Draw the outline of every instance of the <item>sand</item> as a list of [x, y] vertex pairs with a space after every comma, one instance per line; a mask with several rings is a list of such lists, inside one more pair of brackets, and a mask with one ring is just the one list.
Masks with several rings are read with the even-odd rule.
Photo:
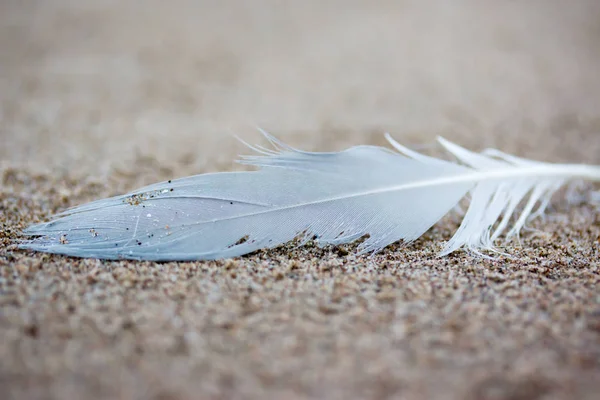
[[373, 257], [357, 256], [353, 245], [321, 249], [311, 245], [298, 249], [288, 246], [232, 260], [179, 263], [112, 262], [39, 254], [14, 248], [22, 228], [73, 205], [134, 189], [141, 185], [190, 174], [242, 168], [232, 162], [245, 149], [233, 137], [234, 133], [253, 143], [263, 140], [253, 127], [258, 124], [294, 146], [309, 150], [339, 150], [358, 143], [384, 145], [383, 132], [390, 131], [400, 142], [428, 150], [437, 134], [476, 150], [490, 146], [525, 157], [558, 162], [600, 162], [600, 3], [593, 1], [456, 2], [376, 1], [222, 1], [9, 1], [0, 4], [0, 392], [3, 398], [60, 399], [359, 399], [594, 399], [600, 391], [600, 211], [588, 202], [589, 185], [572, 195], [557, 194], [546, 216], [533, 222], [520, 241], [502, 245], [507, 255], [488, 260], [460, 252], [440, 259], [436, 255], [461, 221], [459, 215], [450, 215], [409, 248], [391, 246]]

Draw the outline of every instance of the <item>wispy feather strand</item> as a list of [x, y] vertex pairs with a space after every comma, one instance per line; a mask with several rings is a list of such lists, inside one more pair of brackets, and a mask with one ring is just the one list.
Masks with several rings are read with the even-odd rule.
[[21, 248], [81, 257], [108, 259], [171, 260], [197, 260], [235, 257], [264, 248], [272, 248], [298, 237], [305, 241], [313, 237], [320, 245], [349, 243], [365, 236], [358, 250], [363, 253], [377, 251], [394, 242], [412, 243], [459, 203], [469, 193], [470, 204], [460, 227], [441, 253], [445, 255], [461, 248], [476, 252], [495, 249], [494, 242], [502, 236], [509, 238], [518, 235], [528, 218], [543, 213], [553, 193], [570, 179], [600, 180], [600, 167], [574, 164], [550, 164], [518, 158], [496, 150], [474, 153], [441, 138], [439, 143], [459, 160], [460, 164], [423, 155], [405, 148], [385, 134], [397, 153], [381, 147], [361, 146], [338, 152], [307, 152], [295, 149], [263, 132], [273, 147], [248, 146], [259, 154], [240, 158], [240, 162], [258, 167], [258, 171], [204, 174], [152, 185], [124, 195], [92, 202], [66, 211], [49, 222], [31, 226], [24, 233], [31, 238], [20, 243]]

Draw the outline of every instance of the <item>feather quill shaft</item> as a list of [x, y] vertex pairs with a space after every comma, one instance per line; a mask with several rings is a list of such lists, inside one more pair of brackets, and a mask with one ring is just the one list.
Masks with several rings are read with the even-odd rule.
[[[30, 237], [19, 244], [21, 248], [81, 257], [108, 259], [133, 259], [162, 261], [215, 259], [239, 256], [263, 248], [272, 248], [298, 237], [305, 241], [312, 237], [321, 245], [347, 243], [369, 235], [359, 246], [359, 252], [375, 252], [401, 239], [405, 244], [414, 241], [457, 205], [469, 193], [471, 201], [460, 227], [441, 253], [447, 254], [461, 248], [476, 252], [495, 249], [494, 242], [507, 230], [506, 237], [516, 236], [531, 215], [541, 215], [554, 191], [573, 178], [600, 182], [600, 166], [544, 163], [515, 157], [495, 150], [475, 154], [440, 137], [439, 143], [459, 160], [460, 164], [419, 154], [399, 144], [386, 134], [386, 138], [398, 152], [375, 146], [358, 146], [339, 152], [319, 153], [297, 150], [262, 132], [274, 149], [247, 145], [259, 155], [241, 157], [241, 163], [258, 167], [257, 171], [204, 174], [152, 185], [121, 196], [96, 201], [70, 209], [54, 217], [51, 221], [31, 226], [23, 233]], [[522, 202], [523, 207], [512, 226], [510, 222]]]

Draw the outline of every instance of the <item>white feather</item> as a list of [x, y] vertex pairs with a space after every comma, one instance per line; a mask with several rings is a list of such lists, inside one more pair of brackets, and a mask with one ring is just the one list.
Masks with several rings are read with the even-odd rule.
[[[263, 248], [272, 248], [298, 237], [305, 240], [314, 237], [319, 244], [341, 244], [369, 235], [359, 246], [359, 252], [375, 252], [396, 241], [413, 242], [451, 210], [470, 192], [471, 202], [460, 227], [441, 253], [447, 254], [461, 248], [476, 252], [494, 249], [494, 242], [508, 229], [507, 237], [517, 236], [530, 215], [543, 212], [552, 194], [568, 180], [576, 178], [600, 181], [600, 166], [549, 164], [522, 159], [493, 150], [476, 154], [441, 138], [440, 144], [463, 164], [455, 163], [419, 154], [402, 146], [386, 134], [386, 138], [398, 153], [380, 147], [358, 146], [341, 152], [317, 153], [293, 149], [263, 131], [274, 149], [249, 146], [260, 155], [242, 157], [240, 162], [258, 167], [258, 171], [206, 174], [155, 184], [125, 195], [97, 201], [68, 210], [48, 222], [29, 227], [24, 233], [32, 237], [19, 244], [21, 248], [66, 255], [107, 259], [174, 260], [216, 259], [239, 256]], [[510, 229], [511, 218], [521, 203], [525, 205]]]

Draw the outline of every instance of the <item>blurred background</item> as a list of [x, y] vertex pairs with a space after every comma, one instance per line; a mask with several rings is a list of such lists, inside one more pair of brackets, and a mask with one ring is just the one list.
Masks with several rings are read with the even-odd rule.
[[251, 142], [262, 141], [254, 126], [262, 127], [291, 144], [309, 150], [337, 150], [357, 144], [384, 144], [382, 133], [389, 130], [398, 141], [412, 145], [429, 144], [438, 134], [474, 149], [490, 146], [529, 157], [555, 161], [600, 162], [600, 1], [590, 0], [486, 1], [226, 0], [130, 1], [117, 0], [1, 0], [0, 9], [0, 161], [36, 171], [67, 171], [75, 175], [106, 175], [116, 167], [125, 168], [140, 157], [149, 157], [177, 175], [232, 168], [232, 160], [244, 149], [233, 137], [234, 133]]

